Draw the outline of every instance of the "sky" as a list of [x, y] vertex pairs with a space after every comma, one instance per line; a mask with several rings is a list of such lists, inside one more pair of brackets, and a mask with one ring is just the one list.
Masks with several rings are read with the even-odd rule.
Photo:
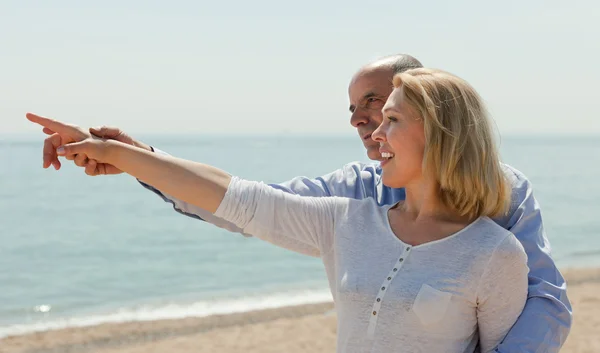
[[444, 69], [468, 80], [483, 95], [501, 135], [600, 134], [600, 115], [598, 111], [600, 72], [600, 2], [592, 0], [571, 2], [550, 0], [508, 1], [318, 1], [314, 0], [292, 1], [265, 0], [245, 1], [75, 1], [71, 0], [37, 1], [0, 0], [0, 135], [39, 133], [39, 129], [23, 117], [29, 111], [86, 127], [105, 124], [117, 126], [132, 134], [355, 134], [349, 123], [347, 88], [351, 76], [362, 65], [385, 54], [408, 53], [418, 58], [425, 66]]

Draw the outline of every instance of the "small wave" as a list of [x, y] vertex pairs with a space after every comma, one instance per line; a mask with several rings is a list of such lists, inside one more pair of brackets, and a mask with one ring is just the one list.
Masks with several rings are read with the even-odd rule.
[[92, 326], [107, 323], [118, 323], [136, 321], [148, 321], [164, 319], [176, 319], [192, 317], [200, 317], [247, 312], [257, 310], [299, 305], [324, 303], [332, 301], [331, 293], [327, 290], [319, 291], [305, 291], [283, 292], [265, 296], [248, 297], [226, 300], [202, 301], [184, 305], [175, 303], [157, 307], [123, 308], [111, 313], [79, 317], [65, 318], [27, 324], [20, 324], [0, 327], [0, 339], [9, 336], [22, 335], [28, 333], [67, 328]]
[[600, 256], [600, 249], [596, 249], [594, 250], [590, 250], [573, 252], [569, 254], [568, 255], [569, 258], [574, 257], [578, 257], [585, 256], [583, 257], [596, 256]]

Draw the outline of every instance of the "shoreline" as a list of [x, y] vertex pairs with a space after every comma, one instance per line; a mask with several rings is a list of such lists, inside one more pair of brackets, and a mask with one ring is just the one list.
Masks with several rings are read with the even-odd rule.
[[[317, 304], [303, 304], [270, 309], [255, 310], [246, 312], [200, 317], [193, 317], [178, 319], [164, 319], [149, 321], [131, 321], [119, 323], [110, 323], [81, 327], [73, 327], [28, 333], [20, 335], [8, 336], [0, 340], [0, 353], [19, 352], [23, 349], [29, 352], [78, 352], [83, 348], [88, 349], [96, 349], [115, 348], [133, 345], [150, 341], [155, 341], [241, 326], [253, 325], [281, 320], [292, 319], [314, 316], [326, 316], [334, 317], [332, 302]], [[56, 342], [58, 336], [63, 338]]]
[[328, 303], [332, 301], [331, 293], [327, 287], [320, 289], [313, 287], [309, 289], [283, 290], [274, 292], [254, 293], [252, 295], [221, 297], [217, 300], [213, 299], [198, 299], [194, 301], [189, 300], [180, 302], [174, 301], [168, 301], [157, 305], [152, 303], [145, 302], [137, 306], [127, 307], [116, 305], [114, 309], [93, 312], [87, 315], [77, 316], [57, 316], [50, 319], [21, 323], [0, 325], [0, 340], [6, 337], [17, 336], [50, 331], [98, 326], [106, 324], [117, 324], [137, 322], [148, 322], [194, 318], [202, 318], [212, 316], [219, 316], [271, 309], [304, 305]]
[[[113, 353], [122, 352], [133, 353], [154, 351], [185, 352], [212, 351], [235, 352], [274, 352], [283, 349], [292, 352], [310, 351], [327, 352], [335, 351], [335, 315], [332, 302], [304, 304], [229, 314], [213, 315], [209, 316], [99, 324], [90, 326], [55, 329], [0, 338], [0, 353], [18, 353], [109, 352]], [[574, 311], [574, 324], [562, 352], [600, 352], [600, 267], [590, 268], [568, 268], [561, 271], [567, 280], [568, 292]], [[299, 346], [298, 350], [288, 348]]]

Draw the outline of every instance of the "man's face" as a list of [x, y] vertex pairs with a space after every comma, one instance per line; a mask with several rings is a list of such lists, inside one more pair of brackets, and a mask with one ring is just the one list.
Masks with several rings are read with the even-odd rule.
[[356, 74], [349, 86], [349, 95], [350, 105], [349, 109], [352, 115], [350, 121], [352, 126], [356, 128], [359, 136], [363, 142], [367, 152], [368, 157], [373, 160], [382, 160], [379, 150], [379, 143], [370, 138], [372, 134], [382, 122], [382, 109], [393, 89], [392, 81], [393, 75], [393, 70], [386, 68], [376, 68], [374, 69], [366, 69]]

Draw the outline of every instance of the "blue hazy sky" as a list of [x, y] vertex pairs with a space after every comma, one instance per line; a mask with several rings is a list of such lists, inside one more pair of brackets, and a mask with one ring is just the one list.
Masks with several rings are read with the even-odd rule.
[[40, 130], [23, 118], [27, 110], [86, 126], [101, 124], [117, 125], [132, 133], [354, 133], [349, 124], [347, 85], [357, 67], [381, 55], [403, 52], [413, 54], [427, 66], [444, 69], [469, 80], [484, 97], [502, 134], [559, 134], [600, 133], [599, 95], [600, 67], [600, 2], [596, 1], [391, 1], [176, 1], [0, 1], [0, 133], [32, 133]]

